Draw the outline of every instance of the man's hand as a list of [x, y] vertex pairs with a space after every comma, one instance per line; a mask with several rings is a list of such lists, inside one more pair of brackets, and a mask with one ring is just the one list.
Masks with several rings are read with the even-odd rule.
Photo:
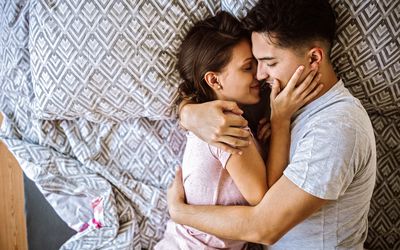
[[183, 106], [180, 111], [180, 121], [182, 126], [195, 134], [204, 141], [225, 151], [233, 154], [241, 152], [240, 148], [249, 145], [250, 137], [250, 132], [242, 128], [248, 125], [247, 121], [241, 116], [243, 112], [235, 102], [217, 100], [200, 104], [193, 104], [189, 103]]
[[175, 177], [173, 181], [170, 185], [167, 192], [167, 198], [169, 213], [171, 217], [171, 219], [177, 222], [178, 217], [180, 208], [181, 207], [186, 204], [185, 203], [185, 196], [183, 183], [182, 176], [182, 171], [181, 167], [179, 167], [176, 172], [176, 173]]

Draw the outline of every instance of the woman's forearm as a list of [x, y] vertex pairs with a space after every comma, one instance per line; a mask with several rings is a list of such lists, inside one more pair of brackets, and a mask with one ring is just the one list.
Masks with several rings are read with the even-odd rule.
[[271, 130], [270, 143], [267, 162], [267, 177], [268, 189], [282, 176], [283, 172], [287, 165], [289, 160], [290, 142], [290, 120], [283, 120], [277, 121], [271, 120]]

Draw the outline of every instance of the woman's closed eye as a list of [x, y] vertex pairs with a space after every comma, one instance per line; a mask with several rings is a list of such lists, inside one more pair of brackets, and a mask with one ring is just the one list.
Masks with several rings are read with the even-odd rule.
[[248, 64], [247, 64], [243, 66], [243, 70], [247, 71], [251, 71], [253, 69], [253, 65], [254, 64], [250, 63]]
[[248, 64], [247, 63], [244, 67], [244, 70], [249, 71], [251, 71], [257, 67], [257, 62], [254, 60], [252, 60], [252, 62]]

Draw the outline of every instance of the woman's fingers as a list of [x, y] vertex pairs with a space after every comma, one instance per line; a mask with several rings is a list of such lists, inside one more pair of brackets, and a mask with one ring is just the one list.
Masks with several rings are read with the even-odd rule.
[[[314, 83], [318, 75], [316, 70], [313, 70], [309, 72], [309, 73], [306, 77], [297, 87], [295, 91], [296, 96], [302, 96], [303, 93], [310, 89], [309, 87]], [[309, 90], [308, 94], [310, 92]]]
[[312, 81], [300, 94], [301, 99], [305, 99], [308, 95], [317, 89], [317, 85], [318, 85], [321, 78], [321, 74], [319, 73], [315, 75], [315, 76], [312, 80]]
[[303, 100], [303, 105], [307, 103], [313, 99], [320, 93], [323, 88], [323, 84], [318, 84], [318, 86], [316, 86], [312, 92], [307, 95]]
[[280, 88], [280, 84], [279, 80], [275, 79], [274, 78], [273, 84], [271, 89], [270, 98], [271, 101], [275, 100], [278, 95], [279, 94], [281, 89]]
[[263, 118], [259, 121], [259, 126], [258, 124], [259, 127], [267, 123], [268, 121], [269, 120], [265, 117]]
[[272, 132], [271, 129], [271, 128], [267, 130], [262, 139], [262, 142], [265, 143], [269, 137], [270, 137]]
[[265, 124], [259, 127], [257, 135], [257, 139], [264, 142], [269, 136], [271, 132], [271, 124], [269, 123], [265, 123]]
[[302, 65], [298, 67], [295, 72], [290, 79], [285, 89], [291, 90], [295, 89], [296, 86], [304, 70], [304, 66]]

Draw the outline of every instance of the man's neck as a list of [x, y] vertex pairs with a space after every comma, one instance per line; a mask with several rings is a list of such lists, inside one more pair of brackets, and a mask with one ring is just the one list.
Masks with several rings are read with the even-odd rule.
[[321, 75], [320, 84], [323, 84], [323, 87], [319, 94], [309, 102], [306, 105], [312, 102], [320, 97], [330, 90], [338, 81], [338, 79], [334, 70], [333, 69], [332, 65], [329, 64], [324, 67], [321, 67], [320, 70]]

